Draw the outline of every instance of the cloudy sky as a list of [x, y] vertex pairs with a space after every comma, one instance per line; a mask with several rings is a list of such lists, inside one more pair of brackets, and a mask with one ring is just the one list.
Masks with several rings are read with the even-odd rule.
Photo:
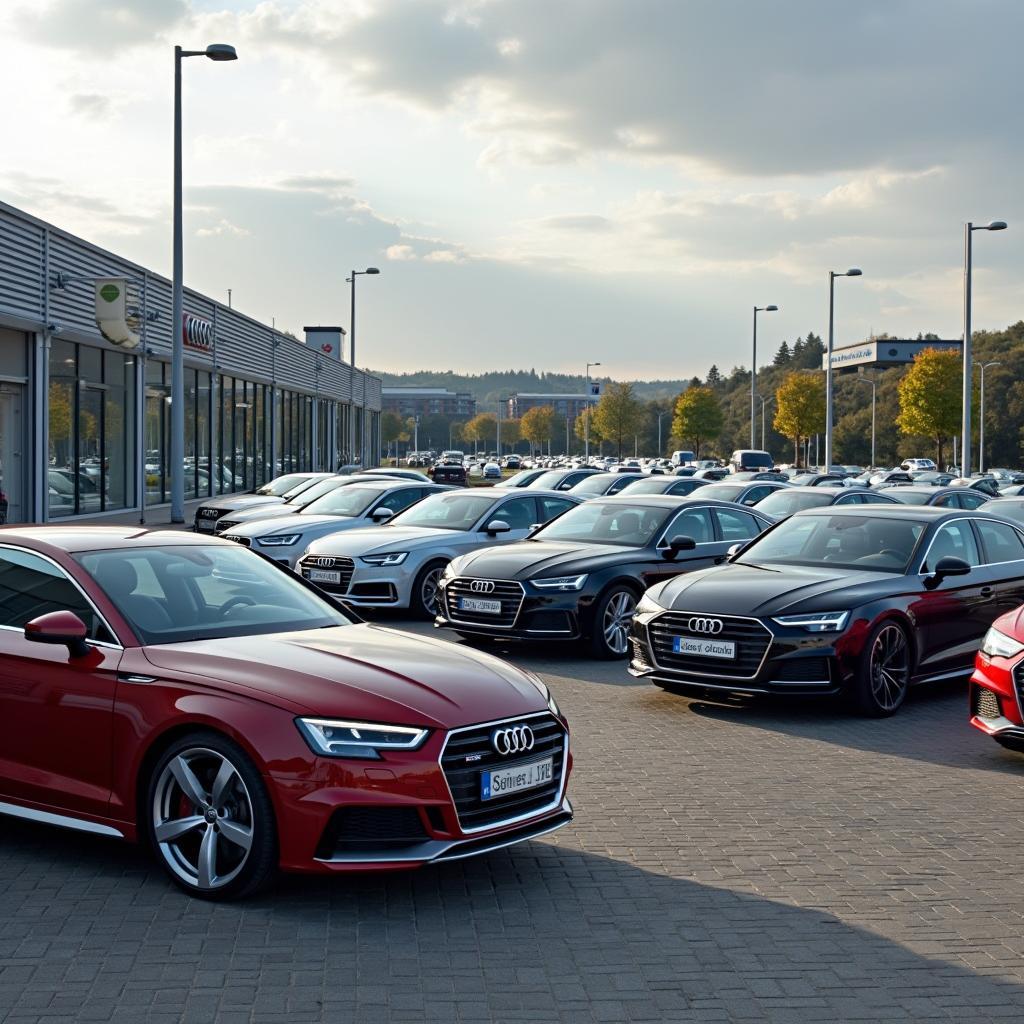
[[299, 332], [305, 323], [347, 323], [346, 270], [378, 264], [381, 277], [360, 280], [360, 361], [388, 370], [534, 367], [578, 372], [589, 358], [618, 378], [703, 375], [710, 363], [749, 365], [750, 307], [775, 302], [782, 311], [761, 317], [762, 346], [827, 326], [827, 270], [861, 265], [865, 276], [837, 284], [837, 344], [854, 343], [870, 333], [961, 335], [963, 221], [1007, 219], [1010, 232], [976, 236], [975, 326], [999, 327], [1020, 319], [1024, 239], [1022, 88], [1018, 60], [1024, 15], [1018, 0], [432, 0], [6, 0], [0, 7], [0, 88], [5, 144], [0, 155], [0, 198], [164, 272], [170, 264], [172, 46], [233, 42], [241, 59], [229, 65], [194, 58], [185, 63], [186, 282], [260, 318]]

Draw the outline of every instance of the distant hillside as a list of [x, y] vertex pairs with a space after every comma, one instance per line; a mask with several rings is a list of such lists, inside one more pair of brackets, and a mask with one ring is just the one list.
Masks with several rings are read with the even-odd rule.
[[[531, 370], [494, 371], [478, 375], [459, 374], [453, 371], [416, 371], [409, 373], [397, 374], [380, 371], [370, 371], [381, 376], [385, 386], [409, 386], [440, 387], [472, 393], [479, 403], [493, 403], [500, 395], [514, 392], [563, 393], [584, 393], [586, 381], [584, 375], [541, 373]], [[690, 381], [684, 380], [633, 381], [636, 396], [645, 400], [674, 398], [684, 390]], [[593, 380], [610, 380], [595, 373]]]

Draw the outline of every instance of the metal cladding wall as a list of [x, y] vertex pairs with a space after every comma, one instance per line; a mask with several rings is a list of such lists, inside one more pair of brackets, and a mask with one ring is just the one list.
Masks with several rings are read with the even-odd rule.
[[[113, 349], [100, 335], [94, 318], [93, 279], [100, 277], [136, 278], [132, 289], [143, 314], [159, 313], [153, 322], [143, 315], [142, 339], [151, 357], [171, 359], [171, 281], [134, 263], [80, 239], [0, 201], [0, 321], [30, 331], [44, 331], [49, 323], [57, 326], [61, 338]], [[221, 371], [292, 390], [320, 395], [333, 401], [362, 403], [364, 388], [369, 411], [381, 410], [381, 380], [356, 370], [354, 389], [349, 365], [321, 356], [298, 340], [186, 287], [184, 294], [184, 312], [214, 324], [214, 348], [207, 352], [185, 347], [185, 364], [209, 369], [215, 357]], [[53, 287], [57, 273], [73, 278], [63, 287]]]

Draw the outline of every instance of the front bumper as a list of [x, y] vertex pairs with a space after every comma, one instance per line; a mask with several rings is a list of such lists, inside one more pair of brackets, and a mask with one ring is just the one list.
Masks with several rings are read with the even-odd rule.
[[993, 657], [978, 653], [970, 682], [969, 695], [970, 724], [1008, 747], [1024, 751], [1024, 655], [1012, 659]]
[[[333, 597], [339, 598], [355, 607], [374, 608], [409, 608], [415, 580], [421, 566], [419, 560], [410, 561], [410, 557], [400, 566], [379, 567], [367, 565], [358, 558], [347, 558], [343, 556], [308, 556], [300, 553], [295, 568], [302, 576]], [[337, 584], [311, 579], [311, 572], [319, 567], [311, 563], [325, 557], [339, 564], [342, 572], [341, 582]], [[337, 567], [332, 564], [329, 569]]]

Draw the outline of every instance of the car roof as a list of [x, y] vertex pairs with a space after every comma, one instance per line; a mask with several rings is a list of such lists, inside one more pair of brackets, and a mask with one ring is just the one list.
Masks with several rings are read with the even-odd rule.
[[627, 491], [617, 495], [594, 499], [588, 505], [606, 505], [630, 507], [641, 506], [655, 508], [672, 509], [677, 507], [707, 505], [741, 509], [745, 511], [754, 511], [749, 507], [737, 503], [713, 499], [700, 498], [700, 487], [695, 493], [687, 495], [649, 494], [636, 494], [631, 497]]
[[920, 485], [921, 486], [911, 486], [905, 485], [903, 486], [888, 488], [877, 493], [884, 493], [891, 496], [897, 496], [902, 493], [926, 494], [930, 496], [942, 495], [952, 493], [960, 493], [964, 488], [953, 488], [946, 486], [937, 487]]
[[953, 509], [943, 507], [900, 504], [861, 504], [846, 506], [828, 506], [811, 509], [805, 509], [795, 513], [794, 516], [830, 515], [837, 516], [862, 517], [866, 515], [897, 519], [913, 519], [928, 523], [946, 518], [955, 519], [970, 517], [981, 517], [999, 520], [998, 516], [986, 514], [984, 507], [975, 510]]
[[22, 542], [32, 547], [59, 549], [69, 553], [125, 547], [135, 544], [146, 547], [157, 546], [179, 546], [233, 543], [216, 537], [182, 530], [150, 529], [143, 526], [103, 526], [60, 524], [45, 524], [44, 525], [0, 527], [0, 544]]
[[567, 491], [544, 488], [496, 487], [491, 488], [455, 489], [471, 493], [488, 493], [496, 497], [514, 496], [519, 497], [532, 497], [543, 496], [569, 498], [570, 500], [578, 502], [579, 498]]

